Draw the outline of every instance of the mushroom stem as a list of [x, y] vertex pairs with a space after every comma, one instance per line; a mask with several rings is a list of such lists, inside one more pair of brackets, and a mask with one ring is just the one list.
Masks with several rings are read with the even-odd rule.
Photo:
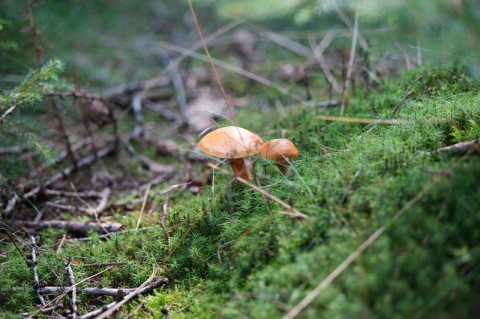
[[246, 168], [245, 162], [243, 158], [235, 158], [237, 159], [233, 159], [229, 160], [229, 164], [230, 164], [235, 175], [240, 177], [246, 180], [251, 180], [251, 177], [247, 167]]
[[275, 166], [277, 166], [281, 172], [281, 173], [285, 175], [287, 171], [288, 167], [288, 162], [283, 158], [277, 158], [275, 161]]

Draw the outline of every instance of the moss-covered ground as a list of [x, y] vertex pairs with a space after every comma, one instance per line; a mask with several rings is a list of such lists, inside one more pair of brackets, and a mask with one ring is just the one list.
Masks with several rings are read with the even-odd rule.
[[[170, 229], [171, 244], [161, 226], [145, 231], [123, 233], [102, 240], [93, 231], [89, 242], [67, 242], [59, 255], [55, 253], [62, 231], [44, 230], [39, 237], [42, 248], [38, 263], [40, 280], [52, 285], [65, 285], [65, 262], [70, 259], [77, 263], [74, 269], [77, 281], [98, 274], [79, 286], [138, 287], [158, 268], [158, 276], [169, 276], [171, 283], [146, 298], [146, 306], [161, 318], [160, 308], [174, 304], [170, 313], [189, 305], [174, 316], [180, 318], [279, 318], [295, 306], [370, 236], [385, 224], [386, 231], [310, 303], [300, 315], [306, 318], [413, 318], [473, 317], [479, 313], [472, 306], [480, 297], [480, 159], [477, 153], [436, 153], [439, 147], [477, 138], [480, 134], [480, 95], [478, 89], [461, 77], [439, 70], [423, 74], [421, 69], [384, 80], [378, 89], [355, 88], [346, 110], [349, 118], [386, 119], [409, 90], [416, 91], [393, 116], [394, 124], [368, 124], [322, 120], [327, 115], [339, 115], [338, 107], [323, 109], [305, 106], [285, 108], [285, 114], [277, 111], [261, 112], [237, 111], [237, 119], [240, 125], [257, 133], [265, 139], [284, 137], [291, 139], [300, 150], [300, 157], [294, 161], [286, 177], [265, 160], [257, 160], [256, 171], [263, 188], [310, 217], [302, 220], [280, 213], [286, 209], [270, 199], [267, 207], [260, 193], [232, 180], [230, 176], [216, 171], [212, 197], [212, 186], [207, 184], [199, 195], [177, 191], [170, 192], [167, 225]], [[1, 257], [2, 316], [13, 317], [20, 311], [35, 312], [35, 295], [31, 290], [11, 291], [11, 287], [31, 287], [33, 273], [13, 244], [7, 244], [8, 259]], [[166, 193], [158, 194], [169, 185], [163, 184], [152, 188], [148, 200], [158, 207], [143, 216], [141, 226], [158, 225]], [[130, 229], [135, 229], [140, 210], [124, 216], [120, 208], [110, 215]], [[106, 267], [83, 267], [85, 263], [126, 261], [100, 274]], [[79, 310], [85, 312], [92, 297], [80, 296]], [[133, 310], [140, 300], [126, 305]], [[142, 310], [136, 316], [144, 318], [148, 314]], [[326, 150], [322, 146], [345, 151], [338, 152]], [[107, 303], [111, 297], [104, 297], [100, 300]]]

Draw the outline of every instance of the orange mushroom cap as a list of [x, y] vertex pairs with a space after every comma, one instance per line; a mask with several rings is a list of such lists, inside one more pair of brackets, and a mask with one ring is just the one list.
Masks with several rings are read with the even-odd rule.
[[282, 161], [285, 157], [287, 158], [298, 157], [299, 153], [297, 149], [293, 143], [287, 139], [274, 139], [269, 141], [268, 141], [261, 145], [260, 150], [261, 155], [266, 158], [278, 160]]
[[260, 152], [259, 147], [263, 144], [263, 140], [252, 132], [242, 128], [234, 126], [220, 128], [209, 133], [200, 140], [198, 146], [201, 151], [209, 155], [221, 158], [228, 158], [232, 159], [239, 158], [244, 158], [256, 154]]

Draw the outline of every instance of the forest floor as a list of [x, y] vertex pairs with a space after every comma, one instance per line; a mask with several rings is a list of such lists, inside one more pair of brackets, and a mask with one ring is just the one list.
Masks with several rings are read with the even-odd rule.
[[[46, 191], [45, 210], [26, 209], [10, 221], [18, 230], [5, 226], [16, 245], [3, 250], [1, 266], [2, 308], [6, 316], [47, 313], [54, 305], [58, 312], [68, 315], [72, 296], [66, 297], [70, 269], [74, 273], [79, 313], [86, 313], [104, 305], [115, 305], [117, 289], [133, 289], [157, 279], [168, 278], [168, 284], [153, 294], [126, 305], [123, 311], [130, 312], [141, 303], [143, 307], [135, 313], [142, 318], [148, 310], [160, 318], [163, 307], [179, 317], [277, 317], [287, 313], [343, 262], [349, 261], [332, 283], [323, 281], [319, 295], [304, 311], [305, 317], [355, 317], [370, 313], [386, 317], [440, 314], [465, 316], [477, 291], [480, 274], [475, 266], [480, 255], [478, 244], [479, 202], [473, 199], [480, 195], [480, 167], [477, 144], [459, 144], [479, 135], [480, 95], [464, 78], [444, 71], [423, 73], [418, 70], [384, 82], [382, 89], [368, 93], [358, 87], [350, 103], [349, 118], [339, 118], [337, 106], [318, 107], [301, 105], [281, 112], [273, 110], [253, 116], [250, 110], [237, 109], [237, 121], [266, 140], [284, 136], [296, 144], [300, 153], [285, 176], [264, 158], [256, 159], [256, 173], [262, 189], [272, 195], [274, 199], [263, 197], [259, 191], [234, 180], [229, 173], [208, 168], [199, 153], [186, 146], [178, 149], [174, 143], [149, 142], [140, 137], [124, 143], [117, 154], [102, 158]], [[32, 281], [36, 272], [46, 306], [38, 308], [39, 300], [33, 291], [39, 285]], [[71, 228], [46, 228], [52, 220], [69, 224]], [[309, 217], [303, 218], [292, 216], [292, 207]], [[423, 92], [428, 88], [430, 94], [411, 94], [404, 100], [409, 91]], [[21, 229], [27, 229], [35, 239], [24, 236]], [[117, 157], [130, 158], [120, 166]], [[229, 125], [227, 120], [219, 120], [218, 126]], [[32, 251], [37, 251], [36, 262], [32, 262]], [[445, 145], [460, 145], [456, 150]]]
[[[442, 69], [420, 64], [410, 70], [399, 67], [399, 60], [372, 61], [368, 51], [347, 62], [348, 48], [342, 42], [316, 59], [298, 42], [262, 31], [269, 41], [259, 49], [251, 32], [237, 32], [213, 42], [212, 54], [238, 125], [255, 133], [265, 141], [285, 137], [297, 146], [300, 156], [292, 160], [285, 175], [268, 159], [253, 156], [252, 185], [234, 177], [226, 163], [202, 153], [196, 143], [211, 129], [234, 125], [207, 57], [195, 45], [192, 51], [160, 41], [163, 51], [140, 45], [165, 66], [158, 75], [145, 66], [138, 76], [151, 79], [124, 84], [130, 60], [108, 72], [124, 72], [117, 86], [95, 90], [81, 85], [83, 76], [72, 70], [69, 80], [43, 96], [44, 106], [8, 115], [39, 136], [55, 154], [55, 164], [45, 164], [33, 151], [8, 134], [0, 146], [1, 167], [0, 316], [92, 318], [98, 315], [143, 318], [149, 314], [156, 318], [294, 318], [337, 318], [474, 317], [479, 315], [480, 281], [480, 156], [480, 88], [465, 76], [462, 63], [448, 63]], [[106, 36], [107, 50], [118, 51], [122, 41]], [[91, 65], [89, 71], [99, 79], [108, 77]], [[178, 66], [189, 55], [197, 60]]]

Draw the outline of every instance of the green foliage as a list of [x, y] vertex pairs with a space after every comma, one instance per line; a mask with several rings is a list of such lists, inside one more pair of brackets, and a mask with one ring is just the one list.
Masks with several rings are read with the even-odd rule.
[[3, 92], [0, 98], [1, 110], [5, 110], [13, 105], [17, 105], [20, 107], [28, 106], [42, 99], [45, 94], [52, 92], [55, 88], [59, 86], [59, 79], [58, 77], [59, 73], [63, 72], [65, 66], [60, 60], [56, 59], [43, 64], [45, 65], [39, 70], [30, 70], [20, 85], [9, 91]]
[[[60, 61], [56, 59], [46, 63], [41, 69], [37, 70], [32, 69], [25, 77], [21, 84], [11, 90], [5, 91], [0, 93], [0, 114], [7, 114], [3, 120], [0, 128], [3, 134], [11, 139], [19, 139], [25, 144], [29, 145], [40, 157], [44, 161], [52, 164], [55, 160], [55, 156], [52, 150], [46, 145], [32, 132], [25, 130], [21, 119], [17, 119], [11, 114], [10, 109], [18, 110], [24, 108], [34, 108], [43, 99], [44, 95], [64, 86], [63, 82], [59, 79], [59, 75], [64, 69], [64, 64]], [[14, 118], [11, 121], [10, 117]]]

